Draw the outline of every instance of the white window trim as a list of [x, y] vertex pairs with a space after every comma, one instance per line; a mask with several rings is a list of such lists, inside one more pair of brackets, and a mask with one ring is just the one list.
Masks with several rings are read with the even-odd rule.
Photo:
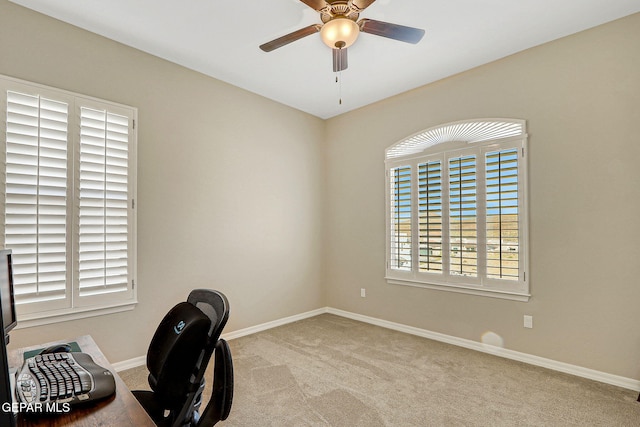
[[[387, 283], [526, 302], [530, 299], [528, 235], [528, 193], [526, 152], [527, 148], [526, 122], [522, 120], [506, 119], [477, 119], [451, 123], [431, 128], [408, 137], [389, 147], [385, 152], [386, 181], [385, 185], [386, 239], [386, 269], [385, 278]], [[439, 159], [444, 166], [450, 157], [473, 152], [477, 155], [477, 169], [483, 183], [477, 190], [479, 224], [484, 224], [484, 167], [480, 167], [484, 161], [484, 153], [497, 148], [504, 149], [517, 147], [520, 153], [519, 160], [519, 191], [523, 205], [519, 212], [519, 225], [521, 269], [519, 281], [508, 281], [485, 278], [480, 270], [479, 277], [470, 279], [443, 274], [437, 274], [419, 271], [418, 250], [418, 214], [413, 205], [418, 199], [417, 170], [419, 164]], [[411, 229], [412, 268], [409, 272], [391, 268], [392, 220], [391, 210], [392, 204], [390, 188], [393, 183], [390, 171], [395, 168], [411, 166], [412, 180], [411, 196], [412, 202]], [[478, 246], [484, 246], [485, 234], [483, 227], [478, 227]], [[442, 214], [443, 230], [449, 230], [448, 215]], [[448, 194], [448, 179], [442, 179], [443, 194]], [[448, 212], [448, 197], [443, 197], [442, 212]], [[443, 251], [443, 268], [448, 268], [448, 252]], [[479, 258], [484, 250], [478, 252]]]
[[35, 313], [18, 315], [18, 323], [15, 329], [20, 329], [63, 322], [123, 312], [130, 311], [134, 309], [137, 304], [137, 299], [134, 300], [108, 306], [94, 307], [78, 307], [67, 309], [53, 311], [49, 313]]
[[[17, 305], [18, 329], [133, 310], [137, 304], [137, 210], [131, 205], [130, 214], [130, 247], [128, 251], [129, 273], [129, 288], [126, 298], [115, 298], [107, 293], [102, 295], [102, 298], [82, 297], [85, 301], [81, 302], [78, 293], [76, 251], [75, 243], [68, 243], [68, 251], [73, 253], [67, 266], [67, 277], [73, 277], [71, 284], [67, 286], [71, 306], [61, 306], [55, 302], [49, 307], [40, 302], [40, 310], [21, 310]], [[0, 74], [0, 86], [5, 93], [1, 96], [0, 115], [2, 135], [0, 146], [0, 162], [4, 165], [6, 161], [4, 132], [6, 131], [6, 90], [15, 90], [19, 92], [38, 94], [69, 102], [69, 157], [73, 159], [78, 155], [80, 122], [79, 111], [81, 106], [90, 107], [98, 105], [107, 108], [111, 112], [124, 112], [133, 119], [133, 124], [130, 128], [130, 142], [129, 153], [132, 169], [129, 173], [131, 204], [137, 199], [137, 108], [55, 88], [7, 76]], [[70, 187], [68, 199], [71, 205], [75, 204], [78, 196], [74, 192], [78, 172], [76, 160], [69, 160], [68, 172], [70, 177], [68, 180]], [[68, 217], [72, 224], [69, 234], [77, 234], [76, 210], [69, 207]], [[0, 223], [0, 239], [4, 248], [4, 206], [5, 200], [3, 195], [0, 205], [2, 216]], [[1, 186], [4, 190], [5, 170], [3, 166]]]

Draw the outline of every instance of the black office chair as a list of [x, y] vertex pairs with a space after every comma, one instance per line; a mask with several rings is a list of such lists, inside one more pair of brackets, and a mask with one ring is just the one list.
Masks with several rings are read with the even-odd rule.
[[221, 292], [205, 289], [192, 290], [185, 302], [180, 303], [173, 307], [162, 320], [151, 341], [147, 355], [148, 380], [152, 391], [141, 390], [132, 392], [157, 425], [161, 427], [178, 427], [195, 425], [204, 389], [204, 374], [219, 337], [228, 319], [229, 313], [229, 306], [227, 298]]
[[224, 339], [220, 339], [216, 345], [214, 355], [214, 371], [211, 397], [197, 424], [197, 427], [210, 427], [222, 420], [226, 420], [230, 412], [232, 404], [234, 385], [233, 367], [230, 349], [227, 343]]

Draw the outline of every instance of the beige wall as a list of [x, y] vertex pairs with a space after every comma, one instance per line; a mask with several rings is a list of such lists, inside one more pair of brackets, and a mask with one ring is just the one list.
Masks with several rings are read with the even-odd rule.
[[324, 307], [321, 285], [321, 203], [323, 171], [321, 148], [324, 140], [324, 122], [317, 118], [20, 7], [0, 0], [0, 74], [2, 74], [139, 107], [138, 223], [138, 262], [139, 304], [134, 311], [47, 326], [16, 330], [11, 337], [11, 346], [19, 346], [90, 333], [113, 363], [145, 354], [152, 334], [167, 309], [185, 298], [193, 287], [216, 287], [228, 296], [232, 310], [227, 332]]
[[[326, 226], [328, 233], [326, 260], [327, 301], [329, 306], [476, 341], [489, 330], [504, 338], [505, 348], [640, 380], [640, 137], [640, 13], [625, 19], [549, 43], [327, 121], [327, 187]], [[489, 117], [507, 117], [527, 119], [529, 135], [530, 276], [533, 298], [525, 303], [386, 284], [384, 278], [385, 243], [384, 188], [384, 148], [420, 130], [451, 121]], [[523, 329], [523, 314], [534, 315], [534, 329]], [[360, 298], [361, 287], [367, 288], [367, 298]]]

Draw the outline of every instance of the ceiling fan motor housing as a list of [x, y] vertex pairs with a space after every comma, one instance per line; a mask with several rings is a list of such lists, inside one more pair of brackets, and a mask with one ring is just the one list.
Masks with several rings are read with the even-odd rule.
[[359, 17], [360, 10], [351, 5], [350, 6], [350, 2], [342, 0], [338, 0], [331, 2], [327, 0], [327, 6], [319, 11], [320, 13], [322, 22], [326, 23], [333, 19], [341, 17], [349, 19], [355, 22]]

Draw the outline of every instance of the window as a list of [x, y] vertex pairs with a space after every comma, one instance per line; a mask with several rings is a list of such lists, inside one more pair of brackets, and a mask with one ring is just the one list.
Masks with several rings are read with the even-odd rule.
[[387, 190], [387, 259], [386, 278], [389, 283], [417, 286], [488, 296], [527, 301], [530, 295], [527, 277], [526, 152], [527, 139], [524, 121], [507, 119], [485, 119], [452, 123], [432, 128], [397, 143], [386, 150]]
[[13, 252], [15, 296], [20, 325], [38, 324], [130, 309], [136, 301], [135, 278], [136, 223], [135, 219], [136, 133], [135, 129], [136, 109], [6, 77], [0, 76], [2, 119], [0, 127], [4, 165], [2, 238], [4, 246]]

